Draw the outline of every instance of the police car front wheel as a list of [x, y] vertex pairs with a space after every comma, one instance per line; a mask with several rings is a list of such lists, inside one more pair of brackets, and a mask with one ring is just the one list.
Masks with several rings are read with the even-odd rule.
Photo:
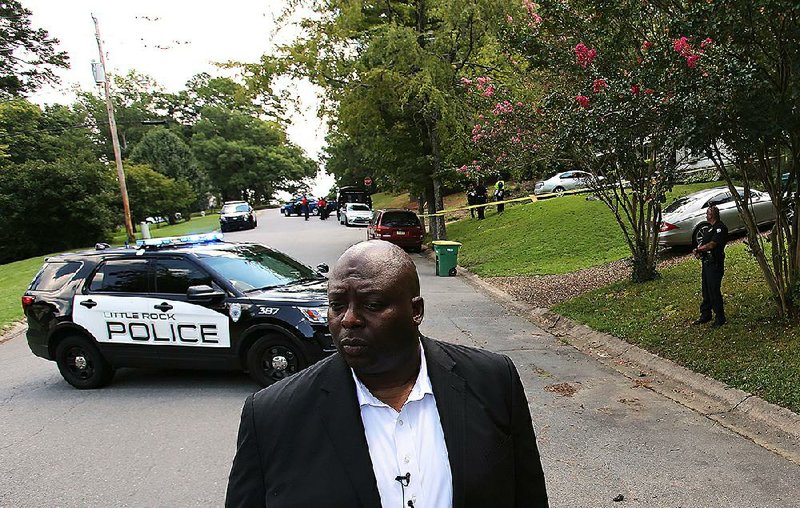
[[79, 389], [92, 389], [102, 387], [110, 382], [114, 374], [114, 369], [105, 359], [99, 351], [89, 339], [77, 335], [64, 338], [58, 345], [56, 349], [56, 361], [62, 377], [72, 386]]
[[264, 387], [298, 372], [308, 365], [298, 346], [288, 339], [276, 334], [269, 334], [258, 339], [249, 349], [247, 355], [247, 366], [250, 376], [258, 383]]

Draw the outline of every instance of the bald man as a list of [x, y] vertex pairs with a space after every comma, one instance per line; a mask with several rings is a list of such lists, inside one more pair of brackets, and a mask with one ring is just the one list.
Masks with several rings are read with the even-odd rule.
[[525, 394], [516, 369], [508, 357], [481, 350], [444, 343], [420, 335], [419, 328], [425, 313], [415, 264], [402, 249], [384, 241], [369, 241], [352, 246], [340, 258], [329, 277], [329, 326], [339, 353], [248, 398], [243, 410], [236, 453], [228, 486], [226, 506], [369, 507], [548, 507], [544, 478]]

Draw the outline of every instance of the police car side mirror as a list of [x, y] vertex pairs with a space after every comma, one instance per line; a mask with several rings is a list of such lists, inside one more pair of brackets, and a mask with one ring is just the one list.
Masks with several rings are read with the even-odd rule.
[[225, 298], [225, 292], [207, 285], [197, 285], [195, 286], [190, 286], [187, 291], [187, 300], [191, 302], [205, 303], [209, 303], [215, 300]]
[[316, 270], [320, 273], [328, 273], [329, 271], [329, 267], [328, 265], [324, 263], [321, 263], [316, 266]]

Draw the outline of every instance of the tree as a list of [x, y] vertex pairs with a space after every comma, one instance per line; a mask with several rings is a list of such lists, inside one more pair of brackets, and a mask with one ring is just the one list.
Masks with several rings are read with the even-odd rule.
[[[155, 120], [168, 120], [159, 108], [161, 104], [159, 100], [161, 88], [151, 77], [130, 70], [126, 76], [112, 76], [112, 96], [119, 139], [123, 158], [127, 158], [135, 146], [147, 132], [154, 128], [146, 123]], [[78, 94], [78, 99], [90, 120], [95, 131], [95, 139], [98, 145], [98, 156], [110, 161], [114, 158], [105, 99], [92, 92], [83, 92]]]
[[177, 212], [189, 216], [189, 211], [196, 202], [197, 198], [190, 185], [185, 179], [176, 180], [172, 179], [144, 164], [129, 164], [126, 169], [126, 180], [131, 206], [132, 219], [136, 222], [140, 222], [151, 216], [164, 216], [172, 223]]
[[32, 160], [18, 165], [14, 164], [0, 167], [0, 233], [0, 264], [37, 255], [91, 245], [97, 242], [107, 241], [114, 225], [120, 217], [112, 209], [116, 186], [112, 170], [97, 162], [89, 162], [84, 159], [66, 157], [53, 162]]
[[18, 0], [0, 0], [0, 100], [22, 96], [34, 90], [44, 83], [57, 81], [53, 70], [68, 67], [68, 58], [66, 53], [57, 51], [58, 40], [50, 37], [47, 31], [32, 27], [30, 19], [32, 12], [23, 7]]
[[54, 161], [62, 157], [83, 158], [96, 161], [95, 150], [86, 121], [86, 116], [81, 111], [60, 105], [47, 106], [43, 111], [36, 105], [22, 99], [0, 103], [0, 165], [11, 163], [20, 164], [30, 160]]
[[[464, 157], [464, 132], [468, 124], [468, 115], [458, 89], [459, 76], [483, 64], [481, 48], [489, 41], [492, 27], [503, 17], [507, 2], [425, 0], [373, 2], [365, 1], [334, 0], [314, 4], [315, 16], [302, 22], [304, 33], [286, 51], [290, 62], [289, 69], [319, 85], [325, 90], [324, 112], [331, 114], [341, 135], [357, 142], [365, 154], [384, 153], [384, 159], [373, 168], [378, 181], [386, 180], [393, 183], [413, 182], [413, 187], [424, 189], [431, 214], [442, 209], [442, 178], [456, 162]], [[438, 239], [447, 238], [443, 217], [439, 216], [432, 223], [432, 236]], [[400, 161], [395, 167], [386, 161]]]
[[136, 164], [146, 164], [151, 168], [171, 179], [178, 181], [182, 180], [189, 183], [195, 196], [200, 200], [194, 203], [192, 209], [204, 209], [208, 201], [204, 199], [209, 190], [210, 186], [207, 175], [199, 168], [192, 152], [188, 145], [176, 134], [170, 130], [161, 128], [156, 128], [147, 132], [131, 152], [130, 160]]
[[[724, 10], [714, 3], [663, 3], [662, 8], [673, 17], [674, 51], [691, 64], [692, 76], [682, 91], [686, 102], [685, 121], [693, 126], [691, 145], [709, 157], [728, 183], [746, 228], [748, 247], [763, 274], [781, 317], [800, 319], [800, 238], [797, 213], [800, 197], [797, 192], [800, 179], [800, 113], [797, 108], [800, 88], [800, 7], [794, 1], [771, 0], [762, 2], [726, 2]], [[749, 201], [751, 188], [756, 185], [767, 192], [776, 208], [777, 221], [767, 237], [760, 234]], [[734, 182], [741, 178], [744, 194], [735, 193]]]
[[632, 281], [641, 282], [657, 277], [656, 262], [662, 203], [684, 161], [678, 155], [687, 138], [687, 126], [683, 119], [684, 102], [675, 95], [685, 85], [687, 62], [673, 51], [673, 42], [668, 33], [669, 18], [652, 4], [629, 0], [603, 3], [543, 1], [540, 8], [527, 1], [525, 14], [509, 21], [509, 37], [514, 50], [526, 57], [530, 66], [545, 80], [542, 100], [536, 105], [526, 100], [486, 81], [466, 84], [472, 95], [494, 103], [486, 110], [483, 123], [475, 124], [472, 137], [489, 155], [488, 164], [519, 156], [566, 162], [572, 168], [585, 170], [594, 175], [587, 183], [614, 215], [632, 255]]
[[268, 122], [238, 111], [215, 106], [204, 108], [201, 112], [201, 119], [195, 124], [192, 145], [193, 150], [200, 166], [208, 174], [213, 187], [225, 200], [247, 199], [262, 203], [270, 200], [275, 192], [294, 186], [303, 179], [313, 177], [317, 170], [316, 164], [304, 156], [300, 148], [288, 142], [284, 131], [276, 122]]

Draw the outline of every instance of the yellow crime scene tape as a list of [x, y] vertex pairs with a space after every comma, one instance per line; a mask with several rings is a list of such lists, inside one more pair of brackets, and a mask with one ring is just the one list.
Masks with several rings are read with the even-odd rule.
[[459, 211], [474, 209], [482, 207], [493, 206], [500, 204], [512, 203], [526, 201], [535, 202], [539, 200], [546, 199], [571, 194], [577, 194], [591, 192], [590, 189], [576, 189], [574, 190], [566, 191], [559, 193], [549, 193], [538, 195], [533, 194], [523, 197], [500, 201], [493, 201], [481, 204], [473, 205], [469, 205], [461, 207], [442, 210], [432, 214], [417, 214], [420, 218], [429, 217], [443, 216], [446, 214]]

